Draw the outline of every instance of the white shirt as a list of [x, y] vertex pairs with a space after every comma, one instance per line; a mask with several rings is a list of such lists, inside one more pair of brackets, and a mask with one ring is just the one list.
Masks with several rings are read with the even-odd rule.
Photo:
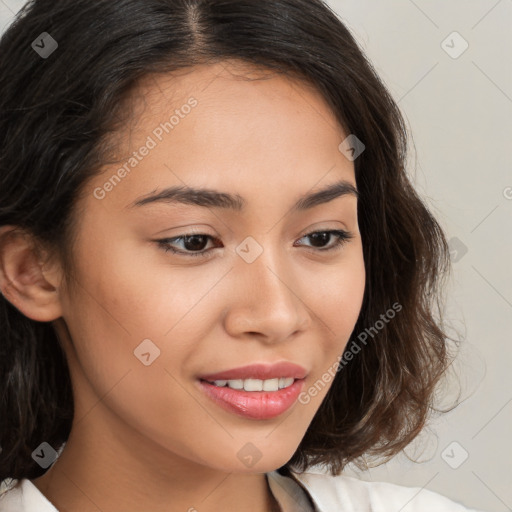
[[[275, 471], [266, 474], [270, 488], [283, 512], [455, 512], [480, 512], [476, 510], [468, 508], [437, 493], [416, 487], [406, 487], [384, 482], [369, 482], [343, 475], [333, 476], [326, 474], [307, 472], [302, 474], [292, 473], [293, 478], [283, 476]], [[59, 512], [29, 479], [2, 481], [2, 487], [7, 487], [0, 493], [0, 512]]]

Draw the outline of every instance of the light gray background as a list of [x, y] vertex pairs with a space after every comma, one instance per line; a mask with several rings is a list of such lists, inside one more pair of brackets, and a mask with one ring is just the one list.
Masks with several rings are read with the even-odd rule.
[[[446, 315], [456, 331], [450, 334], [464, 339], [456, 369], [465, 400], [453, 411], [431, 422], [431, 431], [407, 450], [409, 455], [426, 461], [417, 465], [401, 455], [385, 465], [357, 475], [367, 480], [382, 480], [434, 490], [472, 507], [497, 512], [512, 510], [512, 380], [510, 370], [512, 353], [512, 187], [512, 157], [512, 0], [389, 0], [385, 2], [353, 0], [330, 0], [329, 4], [341, 17], [364, 49], [401, 108], [412, 133], [410, 159], [411, 177], [446, 231], [453, 253], [453, 277], [448, 288]], [[450, 57], [443, 47], [453, 52], [464, 47], [452, 37], [442, 46], [442, 42], [456, 30], [470, 46], [457, 58]], [[442, 455], [454, 465], [464, 456], [464, 449], [469, 456], [456, 470], [449, 466]], [[463, 243], [467, 248], [467, 254], [454, 253]], [[444, 451], [454, 440], [462, 446]]]
[[[455, 391], [457, 378], [462, 388], [462, 403], [453, 411], [431, 421], [429, 430], [406, 450], [410, 457], [424, 462], [412, 462], [403, 454], [386, 464], [362, 473], [350, 467], [345, 473], [369, 480], [381, 480], [433, 490], [471, 507], [493, 512], [512, 511], [512, 381], [510, 368], [512, 356], [512, 160], [510, 153], [512, 134], [512, 0], [390, 0], [383, 2], [364, 0], [330, 0], [329, 4], [341, 17], [361, 45], [402, 110], [412, 134], [410, 153], [410, 177], [445, 229], [452, 249], [454, 272], [447, 291], [446, 315], [454, 330], [449, 334], [464, 339], [451, 384]], [[24, 1], [0, 0], [0, 31], [4, 30]], [[39, 34], [27, 35], [27, 46]], [[400, 512], [411, 510], [413, 503], [405, 504]], [[467, 454], [467, 459], [455, 469], [450, 466], [457, 466]], [[467, 41], [468, 48], [457, 57]], [[450, 36], [455, 31], [462, 36]]]

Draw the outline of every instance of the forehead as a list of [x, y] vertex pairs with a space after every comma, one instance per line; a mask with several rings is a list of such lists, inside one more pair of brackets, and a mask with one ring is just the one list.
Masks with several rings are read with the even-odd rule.
[[293, 198], [303, 194], [317, 183], [319, 188], [342, 178], [355, 183], [352, 163], [337, 149], [345, 133], [320, 93], [311, 85], [285, 75], [235, 61], [184, 69], [171, 73], [147, 76], [132, 93], [129, 106], [131, 120], [119, 133], [118, 164], [109, 166], [94, 185], [103, 183], [120, 164], [128, 162], [133, 153], [151, 141], [151, 148], [108, 197], [109, 203], [122, 209], [141, 195], [173, 185], [184, 185], [234, 191], [245, 197], [244, 190], [277, 198], [288, 194]]
[[151, 105], [161, 105], [169, 101], [170, 107], [184, 100], [192, 94], [200, 96], [203, 103], [207, 102], [211, 104], [224, 101], [228, 95], [234, 102], [244, 102], [258, 95], [260, 100], [265, 96], [275, 99], [279, 97], [282, 101], [287, 98], [297, 100], [297, 95], [302, 96], [304, 102], [315, 103], [314, 108], [320, 107], [320, 114], [332, 115], [320, 93], [310, 80], [288, 70], [272, 69], [236, 59], [229, 59], [210, 64], [203, 64], [179, 69], [171, 72], [156, 74], [149, 74], [143, 77], [132, 90], [129, 96], [132, 106], [137, 104], [139, 109], [152, 111]]
[[[344, 130], [322, 95], [309, 81], [274, 70], [263, 68], [240, 60], [227, 60], [213, 64], [196, 66], [158, 75], [154, 74], [144, 77], [133, 90], [128, 99], [131, 118], [127, 126], [131, 133], [138, 131], [148, 132], [159, 119], [168, 121], [174, 112], [183, 120], [181, 110], [192, 98], [197, 101], [199, 108], [194, 108], [192, 120], [184, 124], [198, 128], [199, 124], [219, 127], [225, 132], [235, 124], [240, 135], [250, 134], [250, 129], [269, 130], [279, 125], [289, 133], [293, 127], [312, 137], [316, 131], [324, 138], [328, 130], [332, 136], [340, 137]], [[294, 125], [299, 116], [304, 122], [299, 128]], [[173, 140], [182, 131], [173, 129]], [[210, 129], [209, 138], [218, 133]]]

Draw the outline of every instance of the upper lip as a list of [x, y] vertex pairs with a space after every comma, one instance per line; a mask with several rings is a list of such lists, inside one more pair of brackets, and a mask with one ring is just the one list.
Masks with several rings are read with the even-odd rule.
[[296, 364], [288, 362], [280, 362], [273, 364], [253, 364], [224, 371], [212, 374], [204, 375], [200, 376], [200, 379], [209, 381], [222, 380], [251, 379], [249, 378], [264, 380], [283, 377], [286, 378], [303, 379], [307, 374], [307, 370]]

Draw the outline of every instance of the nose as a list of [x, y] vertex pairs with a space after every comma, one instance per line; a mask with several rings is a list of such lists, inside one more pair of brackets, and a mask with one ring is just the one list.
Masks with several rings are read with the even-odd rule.
[[269, 343], [274, 343], [285, 340], [297, 332], [306, 330], [311, 323], [311, 313], [307, 306], [307, 297], [299, 285], [300, 281], [294, 273], [292, 267], [283, 263], [278, 265], [275, 258], [271, 257], [270, 251], [265, 250], [256, 260], [249, 264], [244, 261], [238, 260], [229, 278], [233, 280], [233, 288], [234, 292], [230, 298], [230, 306], [224, 318], [225, 328], [233, 337], [256, 336]]

